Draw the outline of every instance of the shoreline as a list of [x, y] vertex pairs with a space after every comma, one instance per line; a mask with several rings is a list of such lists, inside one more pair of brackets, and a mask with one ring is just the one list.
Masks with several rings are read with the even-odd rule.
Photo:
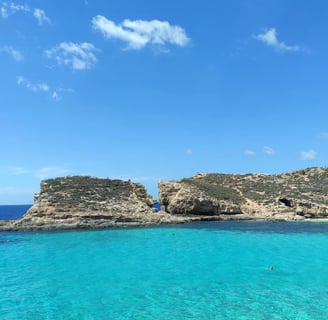
[[[328, 175], [328, 168], [309, 168], [302, 170], [278, 175], [240, 174], [198, 174], [190, 178], [186, 178], [176, 181], [159, 181], [159, 201], [148, 194], [145, 186], [139, 183], [117, 179], [101, 178], [86, 176], [67, 176], [42, 181], [40, 185], [40, 192], [34, 196], [34, 203], [24, 215], [16, 220], [0, 220], [0, 231], [35, 231], [97, 229], [137, 227], [183, 224], [206, 221], [254, 221], [275, 222], [279, 221], [328, 223], [328, 191], [327, 187]], [[153, 208], [154, 203], [160, 204], [160, 210]]]
[[171, 221], [166, 221], [150, 223], [151, 222], [117, 222], [113, 221], [109, 222], [105, 225], [101, 223], [97, 225], [93, 224], [88, 225], [83, 223], [79, 224], [71, 224], [59, 223], [55, 224], [21, 225], [14, 225], [22, 220], [21, 219], [13, 220], [0, 220], [0, 232], [45, 232], [78, 231], [84, 231], [117, 229], [140, 228], [156, 227], [193, 224], [193, 223], [212, 222], [265, 222], [269, 223], [282, 222], [305, 223], [328, 223], [328, 218], [305, 218], [301, 219], [285, 218], [265, 218], [245, 216], [246, 217], [222, 216], [178, 216], [170, 215]]

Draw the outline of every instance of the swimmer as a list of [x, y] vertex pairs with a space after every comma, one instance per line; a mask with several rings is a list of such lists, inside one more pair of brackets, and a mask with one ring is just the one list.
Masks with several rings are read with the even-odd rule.
[[273, 270], [273, 266], [270, 266], [269, 269], [271, 272]]

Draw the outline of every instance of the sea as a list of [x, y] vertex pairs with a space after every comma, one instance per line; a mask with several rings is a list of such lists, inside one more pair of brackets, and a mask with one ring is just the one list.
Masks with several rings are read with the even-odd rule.
[[92, 231], [39, 232], [0, 232], [0, 320], [78, 319], [93, 320], [176, 320], [247, 319], [252, 320], [263, 319], [328, 319], [328, 224], [319, 222], [241, 222], [208, 222], [162, 227], [112, 229]]
[[28, 210], [32, 205], [27, 204], [25, 205], [0, 205], [0, 220], [14, 220], [22, 217]]

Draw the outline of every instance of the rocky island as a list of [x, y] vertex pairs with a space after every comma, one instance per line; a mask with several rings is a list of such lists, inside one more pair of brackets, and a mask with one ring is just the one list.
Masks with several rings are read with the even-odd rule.
[[247, 219], [282, 220], [298, 220], [328, 218], [328, 168], [310, 168], [297, 171], [275, 175], [257, 174], [198, 174], [191, 178], [185, 178], [178, 181], [159, 181], [159, 200], [161, 204], [161, 212], [152, 208], [155, 201], [147, 192], [143, 185], [129, 181], [106, 179], [82, 176], [76, 176], [51, 179], [41, 182], [41, 188], [40, 193], [35, 195], [35, 203], [31, 208], [21, 219], [10, 221], [0, 221], [0, 231], [31, 230], [50, 230], [139, 226], [181, 223], [206, 220], [243, 220]]
[[27, 231], [40, 230], [82, 229], [87, 228], [93, 229], [100, 228], [131, 226], [149, 225], [180, 222], [183, 218], [158, 212], [151, 207], [156, 201], [147, 193], [145, 187], [140, 184], [127, 181], [97, 178], [85, 176], [73, 176], [46, 180], [41, 183], [41, 188], [40, 193], [34, 196], [34, 204], [21, 219], [9, 221], [0, 221], [0, 230], [5, 231], [14, 231], [23, 230]]

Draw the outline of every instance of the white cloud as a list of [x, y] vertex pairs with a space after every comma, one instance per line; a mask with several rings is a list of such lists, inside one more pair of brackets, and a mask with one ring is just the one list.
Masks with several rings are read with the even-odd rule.
[[12, 2], [8, 3], [9, 2], [3, 2], [1, 8], [1, 16], [4, 18], [10, 17], [8, 16], [17, 12], [23, 12], [27, 13], [31, 12], [31, 9], [26, 5], [19, 5]]
[[4, 18], [7, 18], [8, 16], [8, 10], [4, 7], [2, 6], [0, 9], [1, 16]]
[[57, 101], [60, 101], [62, 98], [63, 94], [70, 93], [74, 93], [74, 90], [70, 89], [61, 88], [57, 88], [57, 89], [53, 91], [52, 96], [53, 99]]
[[4, 18], [8, 18], [9, 16], [18, 12], [21, 12], [32, 15], [38, 22], [40, 26], [41, 25], [46, 22], [49, 23], [51, 22], [49, 18], [47, 16], [44, 10], [37, 8], [31, 8], [27, 5], [22, 5], [16, 4], [12, 2], [3, 2], [0, 9], [1, 16]]
[[311, 149], [311, 150], [306, 151], [302, 151], [301, 154], [301, 159], [304, 160], [312, 160], [316, 159], [317, 153], [317, 152]]
[[188, 155], [192, 155], [193, 154], [193, 150], [190, 148], [186, 150], [186, 154]]
[[63, 42], [58, 45], [50, 50], [46, 50], [45, 53], [48, 58], [54, 58], [59, 65], [66, 65], [70, 67], [75, 70], [84, 70], [89, 69], [98, 61], [94, 53], [99, 50], [92, 44], [87, 42], [79, 43], [67, 42]]
[[0, 53], [5, 53], [9, 55], [16, 61], [22, 61], [24, 58], [23, 54], [16, 49], [11, 46], [2, 46], [4, 47], [0, 47]]
[[127, 49], [139, 50], [143, 48], [148, 44], [164, 47], [167, 44], [171, 44], [183, 47], [187, 45], [190, 40], [187, 36], [183, 28], [179, 26], [171, 25], [166, 21], [153, 20], [149, 21], [141, 20], [133, 20], [125, 19], [121, 24], [117, 24], [103, 16], [99, 15], [92, 18], [92, 27], [93, 29], [101, 32], [106, 39], [119, 39], [127, 44]]
[[72, 89], [65, 88], [59, 87], [55, 89], [53, 89], [47, 84], [43, 82], [32, 82], [26, 79], [25, 77], [21, 76], [17, 76], [17, 81], [16, 79], [17, 84], [26, 88], [34, 92], [48, 92], [55, 101], [60, 101], [65, 95], [74, 93], [74, 90]]
[[300, 46], [294, 45], [293, 46], [287, 45], [284, 42], [278, 41], [276, 29], [275, 28], [271, 28], [265, 32], [254, 36], [256, 39], [264, 43], [268, 46], [272, 47], [281, 52], [285, 52], [292, 51], [296, 52], [297, 51], [301, 51], [302, 49]]
[[244, 154], [247, 156], [254, 156], [256, 154], [253, 150], [247, 149], [244, 151]]
[[50, 19], [47, 16], [44, 10], [36, 8], [33, 11], [33, 15], [37, 20], [39, 24], [40, 25], [41, 25], [46, 22], [46, 23], [50, 23]]
[[60, 100], [60, 97], [58, 93], [56, 92], [58, 91], [54, 91], [52, 94], [52, 98], [56, 100], [56, 101]]
[[34, 82], [36, 83], [31, 82], [23, 77], [24, 76], [18, 76], [17, 79], [17, 84], [20, 85], [21, 85], [32, 91], [37, 92], [45, 92], [49, 91], [49, 87], [46, 83], [40, 82]]
[[263, 153], [267, 154], [266, 155], [272, 156], [276, 153], [275, 152], [271, 147], [265, 146], [262, 148]]

